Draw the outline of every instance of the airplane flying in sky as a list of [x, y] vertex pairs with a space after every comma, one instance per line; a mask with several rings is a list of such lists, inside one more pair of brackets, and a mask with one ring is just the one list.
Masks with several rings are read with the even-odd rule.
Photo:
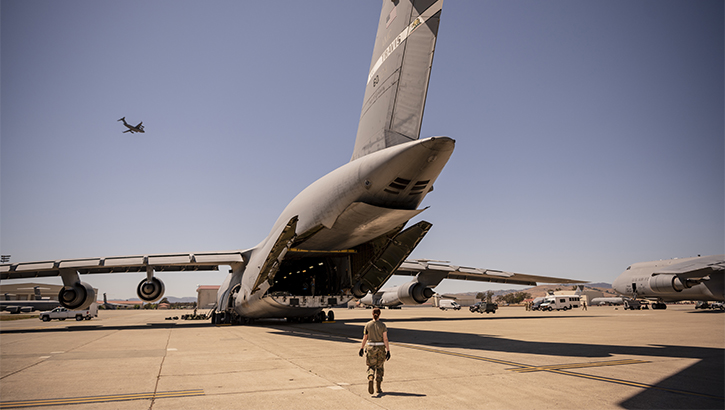
[[133, 126], [129, 124], [125, 121], [125, 116], [120, 119], [116, 121], [123, 121], [123, 124], [129, 129], [122, 132], [124, 133], [128, 132], [133, 133], [144, 133], [145, 131], [144, 132], [143, 122], [140, 122], [137, 126]]
[[147, 272], [147, 277], [137, 286], [137, 294], [144, 301], [158, 301], [164, 293], [164, 283], [153, 273], [164, 271], [210, 271], [227, 264], [231, 268], [218, 293], [214, 322], [242, 323], [255, 318], [274, 317], [320, 321], [331, 317], [323, 309], [377, 292], [393, 274], [413, 276], [412, 280], [397, 287], [393, 297], [407, 304], [422, 304], [433, 295], [432, 289], [445, 278], [529, 285], [539, 283], [583, 283], [575, 280], [518, 274], [494, 270], [456, 266], [449, 263], [406, 259], [431, 228], [431, 223], [422, 221], [406, 227], [410, 220], [426, 209], [418, 209], [453, 152], [455, 141], [448, 137], [419, 138], [421, 124], [443, 0], [409, 1], [383, 2], [358, 128], [351, 160], [308, 186], [290, 202], [274, 224], [268, 236], [252, 248], [237, 251], [144, 255], [5, 264], [0, 266], [0, 279], [61, 275], [64, 287], [58, 295], [62, 305], [72, 309], [83, 308], [95, 300], [92, 287], [80, 279], [80, 274], [127, 272]]
[[613, 281], [613, 288], [622, 295], [658, 301], [652, 307], [656, 309], [665, 309], [666, 305], [662, 302], [670, 302], [686, 300], [709, 301], [725, 301], [725, 255], [707, 256], [636, 263], [630, 266]]

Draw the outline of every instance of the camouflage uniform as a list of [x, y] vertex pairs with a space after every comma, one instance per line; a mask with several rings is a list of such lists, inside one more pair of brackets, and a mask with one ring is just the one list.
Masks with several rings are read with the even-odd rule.
[[384, 374], [384, 364], [386, 357], [386, 351], [384, 346], [367, 346], [366, 349], [366, 365], [368, 366], [367, 373], [368, 377], [375, 376], [376, 381], [382, 382]]
[[388, 331], [386, 325], [379, 321], [372, 320], [365, 325], [364, 334], [368, 335], [368, 344], [365, 349], [366, 357], [367, 372], [368, 378], [374, 375], [376, 382], [382, 382], [384, 374], [384, 364], [386, 360], [386, 350], [383, 344], [383, 333]]

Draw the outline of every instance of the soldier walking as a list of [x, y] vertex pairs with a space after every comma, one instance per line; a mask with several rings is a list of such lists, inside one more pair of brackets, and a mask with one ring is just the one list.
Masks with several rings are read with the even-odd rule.
[[379, 321], [381, 310], [375, 307], [372, 314], [374, 319], [365, 324], [364, 330], [364, 335], [359, 355], [361, 357], [365, 354], [366, 358], [368, 385], [368, 391], [371, 396], [374, 392], [373, 383], [375, 379], [378, 394], [382, 394], [381, 384], [384, 376], [384, 362], [390, 359], [390, 351], [386, 326], [383, 322]]

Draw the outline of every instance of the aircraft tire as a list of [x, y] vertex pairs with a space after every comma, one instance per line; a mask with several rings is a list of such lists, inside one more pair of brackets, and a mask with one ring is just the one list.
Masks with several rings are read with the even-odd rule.
[[327, 315], [327, 321], [333, 322], [335, 319], [335, 315], [333, 311], [331, 310], [330, 310]]

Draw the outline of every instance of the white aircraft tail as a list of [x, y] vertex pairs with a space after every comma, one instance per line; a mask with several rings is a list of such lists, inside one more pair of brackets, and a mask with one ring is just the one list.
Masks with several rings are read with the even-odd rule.
[[384, 0], [376, 38], [352, 160], [385, 148], [418, 139], [422, 120], [436, 39], [443, 0], [404, 0], [394, 1]]

